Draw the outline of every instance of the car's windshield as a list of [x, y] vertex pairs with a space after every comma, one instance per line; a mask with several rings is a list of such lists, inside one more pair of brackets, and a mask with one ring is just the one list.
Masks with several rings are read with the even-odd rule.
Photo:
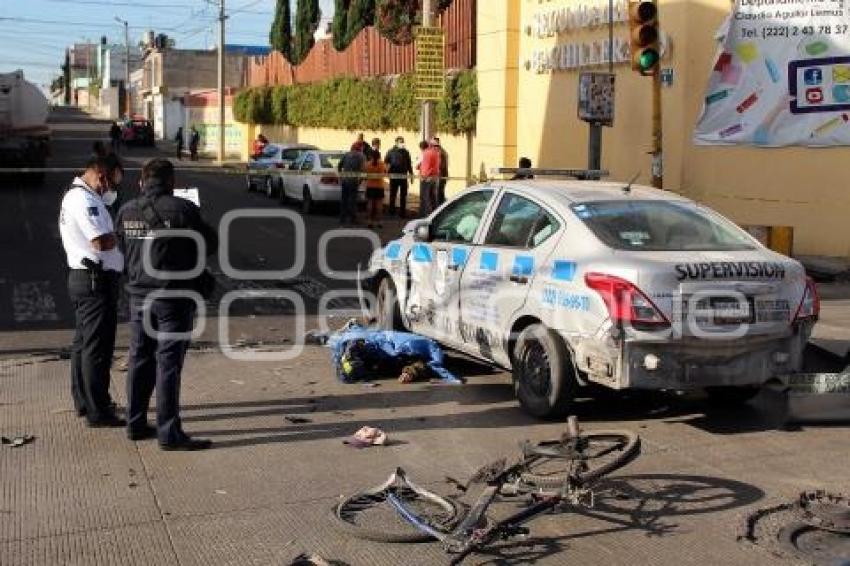
[[730, 251], [755, 249], [754, 243], [743, 230], [709, 210], [688, 202], [640, 200], [619, 200], [578, 203], [571, 206], [572, 210], [593, 232], [603, 243], [615, 249], [641, 251], [694, 251], [707, 250]]
[[320, 154], [320, 163], [322, 168], [329, 168], [336, 169], [340, 161], [344, 155], [343, 153], [334, 153], [330, 154]]

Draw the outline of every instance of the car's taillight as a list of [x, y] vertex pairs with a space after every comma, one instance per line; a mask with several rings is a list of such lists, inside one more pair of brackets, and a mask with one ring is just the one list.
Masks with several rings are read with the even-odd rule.
[[807, 319], [818, 319], [820, 308], [820, 300], [815, 283], [811, 277], [806, 277], [806, 284], [803, 297], [796, 314], [794, 318], [794, 322]]
[[605, 303], [612, 320], [619, 323], [627, 323], [637, 329], [657, 329], [662, 327], [669, 326], [669, 322], [649, 298], [630, 282], [621, 278], [608, 274], [591, 272], [585, 275], [585, 282], [587, 286], [597, 292]]
[[335, 176], [324, 176], [320, 177], [320, 184], [331, 185], [335, 185], [339, 184], [339, 178]]

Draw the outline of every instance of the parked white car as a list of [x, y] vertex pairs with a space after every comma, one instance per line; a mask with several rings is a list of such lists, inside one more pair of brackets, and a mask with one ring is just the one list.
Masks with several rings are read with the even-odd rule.
[[246, 186], [248, 191], [261, 190], [270, 198], [274, 198], [280, 194], [283, 183], [282, 171], [286, 171], [305, 151], [315, 149], [315, 146], [306, 144], [286, 144], [268, 143], [259, 157], [252, 158], [248, 164], [246, 176]]
[[526, 411], [540, 417], [564, 412], [586, 384], [594, 383], [615, 389], [705, 389], [712, 397], [727, 402], [743, 402], [752, 397], [763, 383], [801, 368], [803, 351], [819, 313], [817, 290], [799, 262], [768, 249], [720, 214], [674, 193], [605, 181], [542, 180], [496, 181], [470, 188], [425, 219], [409, 222], [400, 238], [373, 254], [361, 287], [374, 294], [373, 311], [382, 327], [407, 329], [435, 339], [444, 345], [512, 370], [516, 395]]
[[[337, 167], [346, 152], [342, 151], [310, 150], [303, 153], [296, 162], [291, 165], [289, 174], [284, 176], [283, 186], [284, 190], [281, 194], [281, 201], [289, 200], [301, 202], [302, 211], [306, 214], [313, 212], [317, 203], [341, 202], [341, 187]], [[366, 198], [362, 188], [358, 193], [358, 201], [362, 201]]]

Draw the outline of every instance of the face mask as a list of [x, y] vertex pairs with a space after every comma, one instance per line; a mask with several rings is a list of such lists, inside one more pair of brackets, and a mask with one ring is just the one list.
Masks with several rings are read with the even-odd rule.
[[102, 200], [106, 206], [110, 206], [115, 203], [118, 197], [117, 191], [112, 190], [108, 190], [102, 194]]

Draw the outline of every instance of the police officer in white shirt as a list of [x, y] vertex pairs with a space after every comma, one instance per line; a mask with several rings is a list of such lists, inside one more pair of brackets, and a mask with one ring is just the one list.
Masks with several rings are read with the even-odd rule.
[[117, 245], [112, 219], [106, 207], [118, 196], [111, 185], [113, 163], [102, 157], [93, 157], [86, 165], [84, 173], [75, 179], [62, 200], [59, 222], [60, 234], [70, 270], [68, 280], [69, 294], [76, 313], [76, 331], [71, 348], [71, 367], [72, 395], [77, 414], [86, 417], [90, 427], [109, 427], [124, 426], [125, 422], [117, 416], [109, 394], [110, 370], [113, 355], [117, 322], [117, 305], [119, 293], [119, 278], [124, 266], [124, 258]]

